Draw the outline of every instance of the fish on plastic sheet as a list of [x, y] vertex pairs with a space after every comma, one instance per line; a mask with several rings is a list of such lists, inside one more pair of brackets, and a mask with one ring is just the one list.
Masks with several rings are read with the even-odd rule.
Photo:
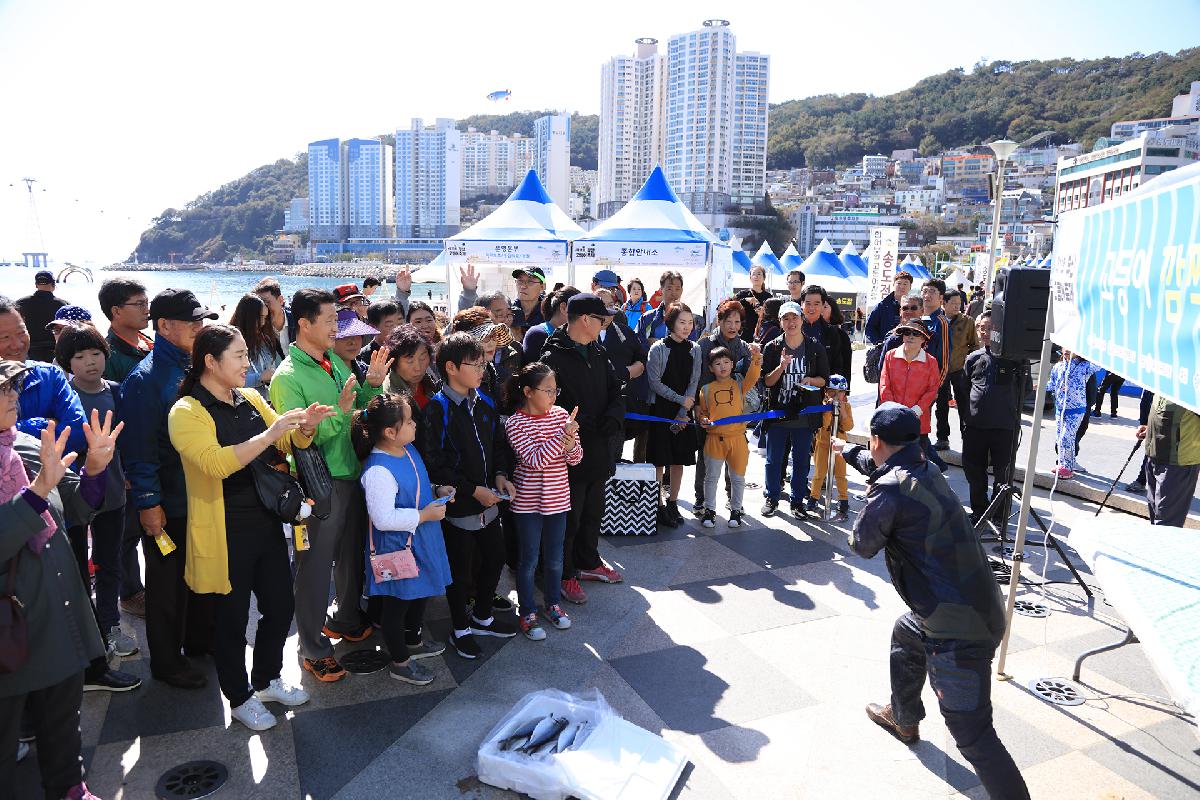
[[[586, 720], [580, 722], [575, 726], [572, 734], [570, 743], [568, 744], [567, 749], [575, 749], [582, 744], [590, 733], [589, 722]], [[560, 748], [558, 752], [563, 752], [564, 748]]]
[[539, 722], [529, 740], [519, 751], [529, 755], [548, 742], [556, 742], [559, 735], [570, 722], [564, 717], [555, 717], [551, 715]]
[[522, 724], [507, 737], [503, 740], [497, 743], [498, 749], [504, 751], [515, 750], [525, 745], [533, 734], [538, 725], [542, 722], [551, 719], [553, 715], [548, 715], [543, 718], [536, 718], [528, 721]]

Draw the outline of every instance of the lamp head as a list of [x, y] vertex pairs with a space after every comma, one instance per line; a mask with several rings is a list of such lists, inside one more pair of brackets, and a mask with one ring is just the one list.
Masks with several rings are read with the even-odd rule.
[[996, 157], [1000, 161], [1007, 161], [1012, 154], [1019, 146], [1016, 142], [1006, 139], [1002, 139], [990, 143], [989, 146], [993, 151]]

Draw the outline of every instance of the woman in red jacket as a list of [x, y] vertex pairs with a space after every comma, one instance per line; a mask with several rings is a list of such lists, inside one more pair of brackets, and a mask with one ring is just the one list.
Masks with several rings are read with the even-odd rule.
[[921, 440], [923, 449], [927, 454], [931, 453], [928, 436], [931, 430], [931, 408], [936, 399], [941, 383], [940, 366], [935, 358], [923, 349], [929, 338], [929, 331], [919, 319], [900, 324], [894, 331], [902, 336], [902, 346], [890, 351], [883, 360], [883, 367], [880, 379], [880, 402], [893, 401], [912, 408], [920, 419]]

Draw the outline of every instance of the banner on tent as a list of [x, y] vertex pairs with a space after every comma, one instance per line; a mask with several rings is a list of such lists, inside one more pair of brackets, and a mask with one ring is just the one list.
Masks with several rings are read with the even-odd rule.
[[834, 293], [830, 292], [829, 296], [841, 310], [844, 318], [850, 320], [854, 318], [854, 313], [856, 308], [858, 295], [846, 293]]
[[869, 228], [869, 242], [867, 251], [869, 255], [869, 284], [867, 306], [874, 306], [891, 288], [894, 275], [899, 242], [899, 228], [894, 226], [881, 226]]
[[471, 241], [445, 240], [445, 255], [447, 260], [503, 264], [524, 264], [551, 265], [565, 263], [567, 255], [567, 244], [563, 242], [501, 241]]
[[1064, 214], [1059, 218], [1051, 271], [1051, 295], [1054, 313], [1054, 341], [1094, 362], [1200, 413], [1200, 208], [1200, 168], [1190, 178], [1167, 183], [1155, 192], [1156, 184], [1109, 203]]
[[576, 265], [593, 266], [605, 265], [616, 266], [667, 266], [704, 267], [708, 260], [708, 244], [702, 243], [596, 242], [578, 241], [573, 244], [573, 260]]

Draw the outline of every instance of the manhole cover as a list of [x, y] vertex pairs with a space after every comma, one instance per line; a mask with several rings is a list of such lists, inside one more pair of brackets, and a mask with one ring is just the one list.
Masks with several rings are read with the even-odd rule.
[[228, 769], [222, 764], [214, 761], [200, 760], [185, 763], [174, 767], [161, 776], [156, 785], [156, 797], [160, 800], [173, 800], [177, 798], [188, 798], [193, 800], [210, 796], [222, 787], [228, 779]]
[[349, 672], [353, 674], [363, 675], [375, 673], [384, 669], [388, 664], [390, 656], [381, 650], [367, 649], [360, 649], [341, 654], [338, 658], [339, 663]]
[[992, 548], [993, 552], [1005, 558], [1012, 558], [1015, 551], [1011, 545], [997, 545]]
[[1048, 617], [1050, 613], [1048, 608], [1043, 604], [1028, 600], [1018, 599], [1014, 603], [1014, 611], [1019, 614], [1030, 617], [1041, 618]]
[[1032, 680], [1027, 687], [1035, 694], [1044, 700], [1053, 704], [1065, 706], [1075, 706], [1082, 705], [1085, 701], [1081, 688], [1072, 681], [1058, 678], [1043, 678]]
[[1003, 562], [989, 559], [989, 565], [997, 582], [1001, 584], [1009, 584], [1011, 576], [1011, 567]]

